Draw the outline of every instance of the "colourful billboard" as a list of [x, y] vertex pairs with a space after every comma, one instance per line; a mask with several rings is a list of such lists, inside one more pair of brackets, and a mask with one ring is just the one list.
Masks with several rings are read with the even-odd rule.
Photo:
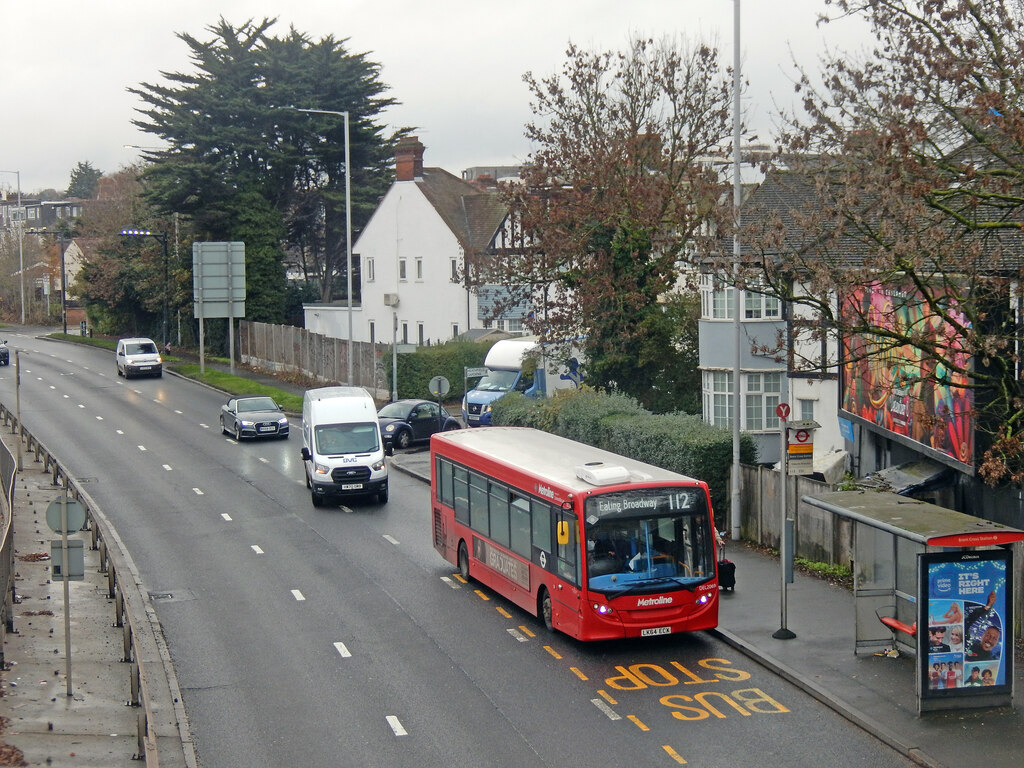
[[[842, 341], [841, 392], [841, 409], [862, 422], [888, 431], [969, 467], [974, 464], [973, 393], [965, 369], [969, 366], [970, 356], [963, 350], [959, 328], [971, 327], [969, 321], [953, 297], [943, 297], [941, 313], [933, 310], [916, 290], [898, 290], [877, 282], [852, 288], [843, 301], [841, 310], [844, 326], [878, 329], [876, 333], [844, 336]], [[908, 338], [921, 339], [919, 344], [897, 343]], [[935, 351], [926, 357], [921, 352], [922, 346]]]

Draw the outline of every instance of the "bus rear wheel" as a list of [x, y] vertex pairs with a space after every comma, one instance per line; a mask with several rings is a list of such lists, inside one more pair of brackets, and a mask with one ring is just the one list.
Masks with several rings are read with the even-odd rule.
[[542, 588], [538, 597], [538, 613], [542, 619], [547, 630], [554, 631], [552, 602], [550, 594], [546, 588]]
[[464, 541], [460, 541], [458, 549], [458, 564], [460, 575], [464, 580], [469, 581], [470, 579], [470, 568], [468, 550]]

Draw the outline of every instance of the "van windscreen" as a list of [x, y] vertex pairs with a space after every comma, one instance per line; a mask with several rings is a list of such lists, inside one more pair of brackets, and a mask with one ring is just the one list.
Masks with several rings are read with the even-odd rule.
[[324, 455], [335, 455], [357, 453], [369, 453], [379, 450], [379, 431], [376, 423], [345, 423], [339, 424], [318, 425], [314, 430], [314, 436], [317, 453]]

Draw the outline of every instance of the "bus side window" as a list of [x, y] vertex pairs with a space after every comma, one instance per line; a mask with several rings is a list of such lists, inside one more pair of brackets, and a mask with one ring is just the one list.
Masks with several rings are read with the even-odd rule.
[[552, 553], [552, 532], [553, 524], [551, 507], [543, 502], [531, 501], [531, 507], [533, 546], [545, 552]]
[[578, 571], [578, 556], [577, 521], [574, 515], [564, 510], [557, 510], [555, 515], [558, 522], [568, 527], [568, 540], [566, 544], [557, 543], [558, 576], [574, 584], [579, 584]]
[[499, 544], [508, 548], [510, 544], [509, 511], [509, 489], [503, 485], [492, 482], [489, 484], [490, 496], [490, 536]]
[[454, 501], [453, 506], [455, 519], [462, 524], [468, 524], [470, 516], [469, 508], [468, 472], [465, 468], [453, 467], [453, 491]]
[[511, 539], [510, 546], [513, 552], [528, 559], [531, 557], [531, 531], [530, 504], [527, 499], [513, 494], [510, 509], [510, 517]]
[[470, 473], [470, 479], [469, 498], [470, 518], [471, 527], [485, 536], [489, 536], [489, 526], [487, 481], [485, 477], [476, 473]]
[[453, 481], [453, 467], [451, 463], [437, 456], [436, 460], [435, 475], [437, 479], [437, 484], [436, 488], [437, 500], [448, 506], [452, 506], [454, 502]]

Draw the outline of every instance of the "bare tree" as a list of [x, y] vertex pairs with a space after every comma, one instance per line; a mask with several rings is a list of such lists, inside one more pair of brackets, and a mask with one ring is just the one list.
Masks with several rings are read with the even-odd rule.
[[[773, 171], [745, 217], [744, 276], [799, 306], [813, 309], [814, 322], [795, 325], [804, 342], [833, 333], [843, 339], [846, 408], [889, 400], [889, 426], [976, 469], [989, 483], [1024, 480], [1024, 412], [1020, 389], [1022, 224], [1024, 220], [1024, 120], [1021, 113], [1024, 58], [1022, 3], [1003, 0], [832, 0], [840, 15], [862, 16], [869, 21], [876, 42], [859, 57], [839, 53], [825, 58], [820, 79], [801, 73], [804, 115], [791, 116], [783, 136], [785, 170]], [[719, 272], [728, 275], [728, 261], [722, 260]]]
[[665, 384], [664, 370], [673, 366], [671, 332], [658, 299], [673, 287], [688, 243], [712, 230], [727, 211], [720, 178], [707, 161], [731, 135], [731, 87], [714, 48], [706, 45], [681, 46], [639, 39], [626, 52], [589, 53], [570, 44], [562, 73], [539, 79], [528, 73], [524, 78], [533, 96], [532, 110], [537, 119], [525, 129], [534, 146], [521, 183], [504, 187], [513, 222], [514, 246], [475, 265], [482, 276], [475, 280], [516, 286], [536, 304], [530, 327], [550, 341], [579, 340], [587, 358], [587, 380], [650, 400], [652, 391]]

